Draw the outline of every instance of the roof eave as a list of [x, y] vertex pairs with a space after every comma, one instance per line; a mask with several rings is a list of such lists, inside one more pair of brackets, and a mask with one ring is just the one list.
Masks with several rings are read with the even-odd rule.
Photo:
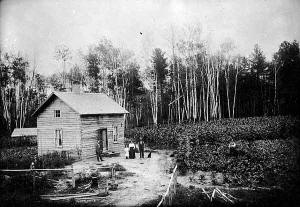
[[56, 94], [53, 92], [52, 92], [44, 102], [36, 109], [32, 115], [33, 116], [37, 116], [38, 115], [40, 110], [49, 99], [54, 95]]
[[129, 114], [129, 112], [122, 112], [118, 113], [114, 112], [115, 113], [80, 113], [80, 116], [93, 115], [118, 115]]

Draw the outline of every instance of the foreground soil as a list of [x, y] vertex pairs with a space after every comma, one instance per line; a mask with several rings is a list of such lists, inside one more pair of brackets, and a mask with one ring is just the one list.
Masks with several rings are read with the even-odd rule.
[[109, 191], [109, 196], [101, 198], [101, 205], [114, 206], [140, 206], [151, 203], [151, 204], [156, 205], [153, 202], [158, 200], [164, 194], [167, 189], [172, 170], [174, 166], [173, 159], [170, 157], [171, 151], [161, 150], [152, 152], [151, 158], [140, 159], [138, 153], [136, 153], [136, 159], [125, 159], [125, 157], [118, 157], [104, 158], [104, 162], [98, 162], [94, 159], [83, 162], [78, 162], [73, 165], [75, 169], [79, 170], [87, 167], [85, 166], [100, 165], [109, 165], [116, 163], [124, 167], [126, 171], [121, 171], [117, 172], [117, 180], [118, 188], [114, 191]]
[[[89, 170], [94, 169], [98, 166], [105, 166], [113, 164], [119, 164], [123, 171], [117, 171], [116, 174], [118, 187], [115, 191], [110, 190], [108, 196], [94, 199], [86, 199], [70, 200], [55, 202], [40, 200], [37, 195], [34, 196], [31, 192], [30, 183], [26, 184], [29, 188], [27, 190], [21, 191], [15, 186], [10, 186], [9, 193], [6, 188], [1, 189], [2, 194], [1, 201], [5, 201], [3, 206], [86, 206], [155, 206], [166, 190], [171, 176], [171, 172], [174, 167], [173, 158], [170, 157], [171, 151], [162, 150], [153, 152], [151, 158], [140, 159], [138, 153], [136, 153], [136, 159], [126, 159], [122, 156], [118, 157], [104, 157], [104, 162], [98, 162], [94, 159], [73, 163], [74, 170], [76, 175], [79, 175], [83, 173], [88, 174]], [[103, 172], [103, 179], [109, 179], [109, 172]], [[52, 194], [56, 192], [53, 189], [47, 192], [45, 190], [42, 194]], [[65, 192], [72, 193], [67, 190], [73, 190], [68, 187]]]

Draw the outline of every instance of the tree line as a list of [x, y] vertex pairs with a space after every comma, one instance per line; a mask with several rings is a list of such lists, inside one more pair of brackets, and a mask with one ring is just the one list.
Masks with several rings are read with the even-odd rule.
[[[60, 63], [62, 68], [61, 72], [45, 76], [38, 73], [36, 60], [31, 63], [20, 54], [16, 54], [0, 51], [0, 65], [1, 69], [0, 78], [1, 83], [0, 98], [0, 126], [2, 132], [10, 133], [14, 128], [31, 127], [36, 126], [36, 121], [32, 114], [37, 107], [44, 101], [47, 95], [47, 90], [67, 91], [75, 84], [80, 84], [86, 92], [105, 93], [130, 112], [126, 119], [127, 127], [138, 126], [153, 124], [207, 121], [216, 119], [255, 116], [284, 115], [299, 115], [299, 104], [300, 64], [299, 45], [297, 41], [289, 42], [285, 41], [281, 43], [277, 52], [275, 52], [271, 61], [267, 61], [263, 52], [259, 46], [255, 45], [252, 53], [247, 57], [234, 54], [235, 45], [231, 40], [220, 45], [220, 49], [216, 52], [211, 52], [205, 41], [199, 39], [196, 33], [191, 35], [187, 38], [175, 40], [176, 35], [172, 34], [170, 48], [171, 53], [167, 56], [165, 52], [159, 48], [153, 49], [152, 56], [147, 59], [145, 68], [141, 67], [132, 51], [116, 47], [110, 40], [103, 38], [96, 44], [92, 45], [86, 53], [82, 55], [82, 65], [72, 64], [72, 53], [70, 49], [63, 45], [56, 47], [54, 54], [55, 59]], [[71, 68], [66, 69], [66, 62], [71, 62]]]
[[231, 51], [234, 49], [234, 45], [231, 41], [221, 44], [219, 51], [213, 54], [210, 53], [204, 43], [191, 39], [187, 40], [182, 40], [172, 44], [173, 49], [169, 63], [160, 49], [155, 49], [152, 59], [153, 66], [152, 69], [154, 74], [152, 77], [153, 83], [150, 91], [153, 120], [154, 124], [163, 123], [206, 121], [223, 118], [230, 118], [254, 116], [289, 115], [299, 115], [299, 107], [300, 65], [299, 44], [297, 41], [289, 42], [285, 41], [281, 43], [278, 50], [274, 55], [272, 61], [268, 62], [263, 52], [258, 45], [255, 45], [253, 51], [249, 57], [244, 57], [240, 55], [232, 55]]

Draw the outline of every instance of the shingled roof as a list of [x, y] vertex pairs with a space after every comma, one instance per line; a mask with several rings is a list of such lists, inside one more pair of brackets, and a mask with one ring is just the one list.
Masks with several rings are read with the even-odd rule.
[[107, 96], [106, 94], [100, 93], [83, 93], [63, 92], [53, 92], [53, 93], [49, 95], [49, 96], [43, 104], [41, 104], [39, 108], [32, 114], [36, 116], [45, 109], [51, 102], [56, 97], [63, 101], [66, 104], [75, 111], [79, 113], [80, 115], [105, 114], [121, 114], [130, 113], [122, 107], [112, 99]]

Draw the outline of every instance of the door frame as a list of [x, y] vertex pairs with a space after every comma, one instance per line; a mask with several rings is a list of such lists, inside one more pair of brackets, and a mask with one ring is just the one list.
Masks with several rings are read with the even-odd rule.
[[[103, 148], [102, 147], [103, 151], [108, 151], [109, 146], [108, 143], [108, 133], [107, 135], [108, 131], [107, 128], [102, 128], [98, 129], [98, 134], [97, 141], [100, 140]], [[106, 131], [105, 135], [106, 133], [106, 135], [107, 136], [103, 137], [103, 131]]]

